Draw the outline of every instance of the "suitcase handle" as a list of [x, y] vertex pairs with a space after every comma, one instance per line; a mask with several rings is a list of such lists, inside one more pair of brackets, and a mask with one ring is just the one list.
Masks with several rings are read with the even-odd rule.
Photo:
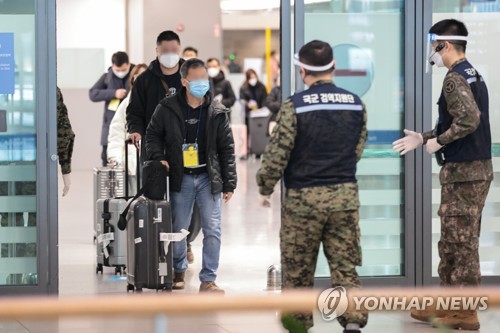
[[[128, 171], [129, 159], [128, 155], [129, 149], [129, 145], [133, 142], [132, 139], [127, 139], [125, 142], [125, 192], [125, 196], [126, 198], [130, 198], [129, 193], [129, 188], [128, 184], [129, 178]], [[136, 150], [136, 171], [137, 187], [137, 191], [139, 191], [140, 187], [140, 153], [138, 148], [134, 146]]]

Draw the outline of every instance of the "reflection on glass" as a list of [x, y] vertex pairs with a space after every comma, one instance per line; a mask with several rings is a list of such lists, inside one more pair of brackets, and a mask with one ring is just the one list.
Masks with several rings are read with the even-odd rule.
[[[488, 197], [482, 214], [480, 246], [479, 251], [482, 276], [500, 275], [500, 260], [497, 254], [500, 248], [500, 159], [500, 115], [497, 110], [500, 110], [500, 78], [497, 74], [499, 48], [498, 43], [498, 36], [500, 32], [500, 1], [462, 1], [440, 0], [433, 2], [433, 24], [443, 19], [455, 18], [464, 22], [469, 32], [469, 39], [467, 47], [467, 58], [484, 78], [488, 87], [489, 95], [490, 122], [492, 138], [493, 167], [495, 174], [495, 179], [491, 185]], [[439, 168], [433, 159], [432, 199], [432, 275], [437, 278], [439, 259], [437, 244], [440, 237], [440, 220], [437, 213], [440, 202]], [[438, 112], [436, 103], [441, 92], [442, 83], [447, 69], [441, 70], [433, 70], [432, 79], [432, 95], [433, 115], [432, 119], [436, 119]], [[429, 129], [432, 124], [428, 124]]]
[[[305, 42], [315, 39], [327, 41], [333, 46], [337, 65], [334, 80], [338, 86], [353, 91], [361, 97], [367, 108], [369, 137], [367, 146], [362, 159], [358, 165], [358, 178], [361, 202], [360, 215], [361, 240], [363, 251], [363, 266], [357, 269], [360, 276], [400, 276], [404, 274], [404, 194], [403, 159], [393, 152], [391, 143], [400, 136], [403, 128], [404, 112], [404, 74], [403, 23], [404, 1], [331, 0], [319, 3], [306, 4], [305, 25]], [[330, 276], [329, 268], [321, 249], [316, 276], [321, 277]]]
[[[35, 94], [35, 34], [34, 1], [0, 3], [0, 38], [4, 43], [0, 47], [0, 68], [5, 71], [0, 75], [13, 75], [12, 88], [7, 81], [0, 82], [0, 109], [2, 113], [0, 128], [0, 285], [37, 285], [37, 249], [36, 186], [36, 131]], [[6, 56], [5, 41], [12, 50]], [[11, 53], [13, 64], [5, 63]]]

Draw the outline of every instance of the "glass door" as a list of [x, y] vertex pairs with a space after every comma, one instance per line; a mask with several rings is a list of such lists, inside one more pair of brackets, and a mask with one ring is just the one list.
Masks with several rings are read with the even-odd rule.
[[[500, 259], [497, 254], [500, 247], [500, 136], [500, 126], [498, 132], [496, 128], [500, 123], [500, 77], [496, 75], [498, 51], [500, 51], [497, 40], [500, 32], [500, 1], [474, 1], [441, 0], [429, 2], [426, 11], [431, 20], [425, 30], [429, 29], [432, 24], [444, 19], [454, 18], [464, 22], [469, 32], [469, 39], [466, 53], [468, 59], [484, 78], [488, 88], [489, 94], [490, 123], [492, 138], [492, 154], [495, 179], [491, 185], [482, 217], [479, 256], [483, 283], [498, 283], [500, 279]], [[427, 192], [432, 199], [432, 204], [426, 214], [426, 219], [433, 222], [424, 230], [425, 243], [424, 250], [424, 258], [426, 270], [424, 279], [426, 284], [434, 284], [439, 283], [437, 267], [439, 263], [437, 243], [440, 237], [440, 220], [437, 213], [440, 202], [439, 168], [434, 160], [428, 159], [428, 168], [432, 170], [432, 179]], [[434, 69], [428, 80], [433, 83], [429, 98], [426, 102], [427, 110], [432, 110], [432, 115], [424, 115], [424, 126], [428, 129], [434, 127], [433, 123], [437, 117], [437, 101], [441, 92], [442, 83], [447, 69]]]
[[[415, 161], [413, 155], [404, 159], [392, 151], [392, 142], [400, 137], [404, 127], [414, 127], [414, 76], [407, 77], [405, 72], [413, 70], [415, 42], [413, 1], [395, 1], [332, 0], [326, 1], [295, 1], [295, 53], [303, 44], [315, 39], [325, 40], [332, 45], [337, 65], [333, 80], [336, 84], [359, 95], [367, 107], [369, 137], [363, 157], [358, 166], [358, 178], [361, 199], [360, 220], [363, 266], [358, 268], [358, 273], [362, 276], [364, 283], [373, 285], [414, 284], [415, 257], [414, 252], [415, 241], [414, 190]], [[319, 283], [329, 284], [329, 268], [321, 249], [316, 274]], [[295, 89], [301, 91], [301, 82], [296, 82]]]
[[[57, 285], [52, 278], [57, 275], [57, 271], [50, 270], [50, 266], [58, 258], [52, 256], [53, 250], [57, 245], [57, 235], [49, 232], [50, 227], [57, 226], [57, 217], [50, 214], [57, 210], [57, 181], [55, 177], [55, 162], [49, 160], [50, 152], [55, 156], [55, 74], [50, 82], [48, 73], [55, 68], [55, 57], [51, 60], [47, 59], [48, 55], [55, 54], [55, 43], [53, 52], [47, 52], [51, 46], [46, 17], [38, 17], [37, 12], [45, 15], [48, 1], [23, 0], [23, 1], [0, 1], [0, 293], [41, 293], [57, 291]], [[49, 193], [49, 184], [53, 185]], [[55, 18], [51, 25], [55, 25]], [[55, 13], [55, 2], [53, 8]]]

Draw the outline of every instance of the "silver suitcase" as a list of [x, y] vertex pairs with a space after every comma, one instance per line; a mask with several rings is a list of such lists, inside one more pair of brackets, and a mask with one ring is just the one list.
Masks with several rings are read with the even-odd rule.
[[[121, 167], [114, 168], [104, 167], [100, 167], [98, 168], [94, 168], [93, 172], [94, 176], [94, 204], [93, 211], [96, 212], [97, 208], [96, 204], [99, 199], [103, 199], [115, 197], [124, 197], [126, 193], [125, 192], [125, 169]], [[97, 229], [97, 219], [94, 215], [94, 242], [96, 241]]]
[[96, 221], [97, 219], [96, 232], [97, 241], [96, 250], [97, 262], [96, 273], [103, 273], [103, 267], [115, 267], [115, 274], [122, 274], [127, 264], [127, 232], [119, 229], [117, 225], [121, 214], [127, 205], [127, 200], [122, 198], [109, 198], [107, 199], [101, 199], [97, 200]]

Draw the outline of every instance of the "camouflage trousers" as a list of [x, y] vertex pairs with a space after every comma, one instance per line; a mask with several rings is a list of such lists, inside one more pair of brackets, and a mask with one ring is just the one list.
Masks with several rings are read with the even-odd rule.
[[481, 225], [481, 216], [491, 181], [472, 181], [446, 184], [442, 185], [441, 194], [441, 203], [438, 214], [441, 218], [441, 235], [438, 247], [440, 261], [438, 270], [442, 285], [476, 286], [480, 284], [481, 277], [479, 257], [479, 241]]
[[[318, 205], [305, 204], [294, 198], [286, 197], [282, 210], [282, 223], [280, 233], [281, 262], [283, 275], [283, 289], [304, 288], [313, 288], [318, 252], [322, 242], [325, 255], [328, 261], [331, 274], [332, 287], [341, 286], [348, 288], [355, 288], [360, 287], [360, 280], [355, 267], [361, 265], [361, 257], [359, 219], [358, 210], [338, 211], [325, 211], [317, 208]], [[368, 317], [367, 312], [349, 312], [338, 318], [339, 323], [344, 327], [349, 323], [358, 324], [362, 327], [366, 325]], [[296, 331], [303, 332], [313, 326], [313, 318], [312, 313], [296, 313], [292, 314], [283, 314], [282, 320], [286, 328], [293, 332], [285, 323], [285, 318], [293, 318], [295, 322], [300, 323], [305, 329]]]

